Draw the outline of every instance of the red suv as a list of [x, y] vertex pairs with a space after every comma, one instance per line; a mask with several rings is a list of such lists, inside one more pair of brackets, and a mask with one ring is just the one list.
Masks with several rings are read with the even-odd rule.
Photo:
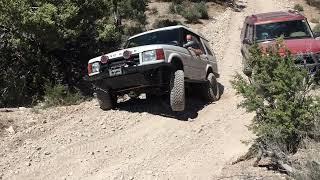
[[291, 52], [294, 57], [296, 57], [296, 64], [302, 66], [306, 67], [310, 73], [315, 73], [319, 69], [320, 55], [320, 42], [317, 38], [320, 34], [313, 33], [310, 27], [306, 18], [301, 14], [292, 10], [287, 12], [274, 12], [251, 15], [246, 17], [242, 31], [241, 36], [242, 43], [241, 52], [243, 56], [243, 72], [250, 77], [251, 73], [251, 68], [248, 64], [247, 61], [250, 55], [249, 53], [249, 49], [252, 44], [257, 43], [261, 47], [266, 47], [274, 43], [275, 39], [282, 37], [284, 38], [284, 42], [286, 46]]

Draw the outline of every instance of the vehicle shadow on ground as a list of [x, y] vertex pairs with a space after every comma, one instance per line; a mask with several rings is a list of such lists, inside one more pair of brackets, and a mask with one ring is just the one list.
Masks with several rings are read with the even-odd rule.
[[[190, 95], [192, 96], [187, 96], [186, 100], [186, 104], [185, 111], [181, 112], [173, 112], [170, 107], [169, 99], [167, 98], [163, 98], [159, 97], [148, 99], [131, 99], [127, 101], [119, 103], [117, 107], [118, 110], [123, 111], [133, 112], [137, 112], [141, 113], [144, 112], [165, 117], [168, 117], [183, 121], [191, 121], [197, 118], [198, 116], [198, 112], [208, 105], [208, 103], [199, 98], [194, 95]], [[224, 91], [224, 86], [220, 84], [220, 92], [222, 96]], [[214, 102], [210, 104], [214, 104], [216, 102]]]

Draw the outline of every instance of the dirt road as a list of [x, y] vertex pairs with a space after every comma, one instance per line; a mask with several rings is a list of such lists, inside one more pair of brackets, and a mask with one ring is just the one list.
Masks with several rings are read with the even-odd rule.
[[246, 152], [247, 148], [240, 140], [249, 140], [252, 136], [246, 127], [249, 123], [252, 116], [236, 106], [242, 99], [236, 95], [229, 82], [234, 74], [241, 71], [240, 38], [240, 32], [244, 17], [253, 13], [280, 10], [291, 6], [288, 2], [275, 0], [248, 0], [241, 3], [247, 7], [240, 12], [229, 10], [199, 29], [211, 42], [219, 60], [219, 66], [221, 74], [220, 82], [224, 87], [224, 93], [221, 100], [216, 103], [206, 106], [196, 101], [189, 101], [187, 106], [188, 112], [178, 120], [167, 113], [167, 108], [159, 101], [142, 100], [138, 102], [128, 102], [120, 104], [120, 109], [106, 112], [100, 110], [95, 100], [83, 103], [77, 106], [61, 107], [37, 111], [23, 108], [18, 111], [9, 113], [0, 113], [0, 119], [6, 119], [8, 124], [18, 124], [18, 126], [13, 125], [14, 131], [10, 136], [4, 131], [0, 146], [0, 176], [4, 179], [188, 179], [216, 179], [220, 177], [222, 169], [234, 159]]

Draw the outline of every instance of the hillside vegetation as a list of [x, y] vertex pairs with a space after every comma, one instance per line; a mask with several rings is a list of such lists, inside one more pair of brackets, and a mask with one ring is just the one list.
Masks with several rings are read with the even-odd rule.
[[[72, 94], [81, 92], [82, 95], [92, 95], [92, 90], [91, 85], [82, 79], [86, 72], [86, 64], [89, 59], [118, 49], [127, 36], [141, 32], [145, 29], [146, 19], [145, 11], [147, 10], [149, 1], [145, 0], [62, 0], [57, 1], [49, 0], [10, 0], [0, 2], [0, 32], [1, 36], [0, 43], [0, 107], [6, 107], [32, 105], [43, 99], [44, 93], [46, 88], [62, 85]], [[207, 18], [206, 1], [198, 1], [192, 0], [200, 4], [189, 13], [183, 13], [185, 18], [190, 22], [194, 22], [199, 18]], [[177, 4], [186, 4], [190, 1], [176, 0], [168, 1]], [[228, 3], [232, 0], [214, 0], [218, 3]]]
[[[20, 105], [29, 105], [42, 98], [46, 86], [53, 86], [57, 84], [62, 84], [68, 87], [71, 92], [76, 92], [78, 88], [85, 94], [90, 94], [90, 86], [81, 79], [86, 73], [86, 64], [89, 59], [98, 55], [115, 50], [121, 45], [122, 40], [125, 36], [138, 30], [146, 23], [146, 18], [145, 14], [147, 2], [146, 0], [124, 0], [120, 1], [110, 0], [63, 0], [59, 1], [45, 0], [11, 0], [0, 2], [0, 30], [1, 34], [0, 45], [0, 107], [4, 107]], [[122, 25], [122, 21], [130, 21], [130, 25]]]

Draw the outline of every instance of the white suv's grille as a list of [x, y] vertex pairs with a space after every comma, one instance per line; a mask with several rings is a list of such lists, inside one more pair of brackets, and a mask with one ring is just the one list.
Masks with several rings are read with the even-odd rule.
[[124, 65], [132, 66], [139, 65], [140, 61], [139, 56], [139, 54], [135, 54], [133, 55], [128, 59], [124, 59], [126, 58], [122, 57], [111, 59], [105, 64], [101, 64], [101, 71], [104, 71], [110, 68], [111, 67], [115, 66]]

